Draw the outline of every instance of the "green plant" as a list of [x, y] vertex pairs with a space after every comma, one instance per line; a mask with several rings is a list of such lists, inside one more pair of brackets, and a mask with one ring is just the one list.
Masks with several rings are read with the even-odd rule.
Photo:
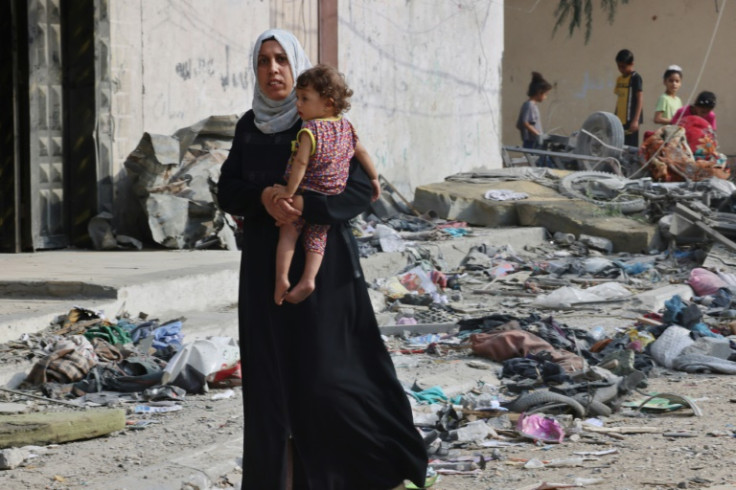
[[[553, 35], [560, 26], [567, 22], [568, 30], [568, 34], [571, 38], [576, 29], [580, 28], [583, 21], [585, 22], [585, 43], [588, 43], [592, 31], [593, 11], [593, 0], [560, 0], [554, 13], [556, 20], [554, 27]], [[613, 23], [617, 9], [619, 3], [627, 4], [629, 0], [600, 0], [601, 9], [606, 13], [609, 24]]]

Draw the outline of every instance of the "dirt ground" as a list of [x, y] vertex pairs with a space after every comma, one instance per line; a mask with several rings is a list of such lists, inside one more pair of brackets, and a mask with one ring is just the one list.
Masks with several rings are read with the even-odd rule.
[[[482, 457], [486, 468], [474, 475], [442, 475], [433, 488], [445, 490], [542, 489], [579, 487], [605, 489], [736, 488], [736, 410], [736, 378], [726, 375], [688, 374], [655, 367], [641, 391], [648, 393], [671, 393], [690, 397], [703, 413], [696, 417], [689, 408], [662, 413], [643, 413], [627, 408], [600, 419], [605, 429], [617, 428], [635, 433], [611, 434], [599, 432], [569, 433], [561, 444], [539, 444], [502, 433], [498, 447], [480, 447], [473, 443], [453, 446], [444, 461]], [[226, 392], [216, 389], [205, 395], [187, 395], [181, 411], [137, 416], [127, 404], [129, 422], [148, 420], [154, 422], [139, 428], [130, 427], [100, 438], [32, 449], [33, 456], [16, 469], [0, 470], [0, 489], [186, 490], [220, 488], [238, 488], [241, 476], [242, 438], [242, 393], [237, 387], [230, 397], [214, 400]], [[397, 352], [406, 346], [400, 337], [385, 337], [400, 380], [406, 385], [418, 384], [422, 388], [440, 386], [448, 397], [464, 394], [481, 385], [499, 386], [500, 364], [471, 355], [469, 348], [447, 349], [438, 354]], [[554, 311], [555, 321], [572, 327], [589, 329], [601, 325], [610, 336], [616, 329], [631, 325], [639, 314], [624, 304], [611, 304], [574, 311]], [[470, 295], [471, 285], [460, 299], [473, 316], [482, 316], [483, 311], [513, 314], [522, 319], [529, 310], [525, 304], [531, 299], [522, 295]], [[26, 403], [32, 411], [69, 409], [39, 400], [27, 400], [0, 390], [0, 402]], [[642, 399], [644, 394], [634, 392], [625, 399], [631, 401]], [[559, 418], [566, 428], [573, 424], [569, 415]]]
[[[695, 375], [661, 370], [650, 379], [645, 391], [674, 393], [691, 397], [703, 411], [703, 417], [692, 416], [692, 411], [683, 409], [663, 414], [642, 414], [634, 411], [620, 412], [603, 419], [606, 427], [648, 427], [657, 432], [612, 437], [604, 434], [571, 442], [567, 437], [562, 444], [538, 445], [524, 440], [522, 445], [498, 448], [454, 447], [449, 457], [482, 456], [487, 461], [485, 470], [473, 476], [443, 475], [434, 488], [448, 490], [560, 488], [579, 486], [604, 489], [736, 488], [736, 458], [733, 415], [736, 398], [736, 379], [726, 375]], [[99, 438], [47, 447], [21, 467], [0, 472], [0, 489], [54, 489], [81, 488], [107, 490], [125, 489], [146, 490], [162, 489], [229, 488], [238, 485], [242, 430], [241, 393], [236, 389], [231, 399], [211, 400], [220, 390], [204, 395], [188, 396], [181, 411], [146, 416], [128, 415], [128, 420], [149, 419], [155, 422], [142, 429], [128, 429]], [[446, 380], [467, 381], [468, 373], [479, 373], [475, 378], [493, 381], [498, 365], [485, 360], [491, 369], [478, 369], [478, 359], [466, 354], [444, 359], [423, 354], [415, 356], [395, 356], [400, 378], [430, 382], [439, 369]], [[578, 466], [549, 467], [525, 469], [526, 461], [536, 459], [545, 462], [568, 459], [580, 453], [616, 450], [611, 454], [597, 456], [585, 455]], [[42, 409], [45, 402], [29, 401], [37, 409]], [[630, 399], [642, 398], [636, 392]], [[540, 486], [545, 481], [551, 486]]]

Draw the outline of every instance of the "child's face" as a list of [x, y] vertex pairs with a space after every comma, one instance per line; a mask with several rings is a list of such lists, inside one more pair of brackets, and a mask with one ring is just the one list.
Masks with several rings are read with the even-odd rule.
[[617, 67], [619, 71], [623, 76], [627, 76], [634, 72], [634, 67], [633, 63], [628, 63], [617, 62]]
[[671, 95], [676, 94], [679, 89], [681, 85], [681, 75], [677, 73], [670, 74], [664, 81], [664, 84], [666, 88], [666, 92]]
[[546, 99], [549, 92], [548, 91], [546, 92], [539, 92], [534, 98], [535, 101], [538, 102], [542, 102]]
[[704, 118], [710, 113], [711, 109], [708, 107], [693, 105], [691, 107], [691, 113], [694, 115], [699, 116]]
[[334, 112], [333, 105], [330, 99], [320, 96], [316, 90], [310, 86], [309, 87], [296, 89], [296, 105], [298, 113], [302, 120], [310, 120], [330, 117], [334, 117]]

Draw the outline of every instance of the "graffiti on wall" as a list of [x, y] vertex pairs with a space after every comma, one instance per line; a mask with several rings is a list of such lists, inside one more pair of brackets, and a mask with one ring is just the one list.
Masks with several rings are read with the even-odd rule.
[[176, 63], [174, 69], [175, 73], [184, 81], [195, 80], [204, 80], [214, 78], [219, 78], [219, 82], [224, 92], [230, 88], [246, 90], [250, 88], [251, 83], [248, 75], [245, 70], [231, 71], [230, 60], [230, 47], [226, 45], [224, 59], [225, 59], [224, 68], [217, 72], [215, 58], [209, 57], [189, 58]]
[[184, 80], [188, 80], [192, 78], [211, 77], [215, 75], [214, 62], [213, 58], [206, 59], [204, 58], [198, 58], [194, 60], [190, 59], [177, 63], [175, 69], [176, 73]]

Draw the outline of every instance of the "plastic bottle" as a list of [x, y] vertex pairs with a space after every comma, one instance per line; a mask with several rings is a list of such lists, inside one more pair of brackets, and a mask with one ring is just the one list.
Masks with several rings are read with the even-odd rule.
[[589, 331], [589, 336], [597, 342], [601, 340], [607, 335], [603, 326], [598, 325]]

